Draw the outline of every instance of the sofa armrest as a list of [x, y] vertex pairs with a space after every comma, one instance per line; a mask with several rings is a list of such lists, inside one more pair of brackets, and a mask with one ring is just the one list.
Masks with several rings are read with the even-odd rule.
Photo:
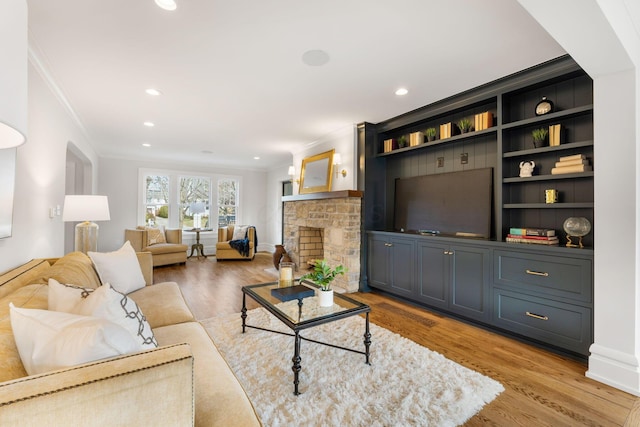
[[157, 425], [192, 426], [194, 422], [194, 406], [193, 357], [189, 344], [180, 344], [95, 362], [75, 367], [0, 383], [0, 416], [3, 425], [50, 425], [53, 419], [57, 425], [103, 426], [108, 425]]
[[180, 229], [167, 229], [165, 230], [165, 234], [166, 242], [168, 243], [177, 244], [181, 244], [182, 242], [182, 230]]
[[137, 252], [142, 252], [143, 248], [147, 246], [147, 231], [142, 229], [125, 229], [125, 242], [128, 240], [133, 248]]
[[153, 284], [153, 257], [151, 252], [136, 252], [137, 257], [140, 265], [143, 276], [145, 280], [145, 284], [148, 286]]

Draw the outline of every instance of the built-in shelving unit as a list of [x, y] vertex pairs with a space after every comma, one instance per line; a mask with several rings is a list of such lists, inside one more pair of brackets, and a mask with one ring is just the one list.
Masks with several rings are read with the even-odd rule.
[[[358, 131], [359, 156], [365, 162], [359, 181], [359, 190], [364, 190], [363, 206], [364, 222], [361, 289], [376, 288], [448, 313], [514, 333], [576, 354], [587, 355], [592, 338], [592, 292], [593, 232], [582, 239], [587, 249], [567, 248], [562, 225], [567, 217], [585, 217], [594, 225], [593, 89], [592, 80], [570, 57], [566, 56], [376, 124], [362, 123]], [[487, 240], [455, 237], [424, 236], [399, 232], [393, 229], [395, 180], [402, 178], [484, 168], [493, 168], [493, 208], [491, 238]], [[474, 123], [474, 116], [488, 111], [493, 118], [490, 128], [464, 133], [452, 132], [452, 136], [401, 148], [394, 144], [391, 152], [384, 140], [410, 139], [410, 134], [468, 118]], [[560, 238], [559, 246], [511, 243], [505, 241], [511, 227], [553, 229]], [[592, 169], [584, 172], [553, 174], [552, 170], [560, 158], [579, 154], [585, 156]], [[560, 145], [534, 146], [532, 130], [560, 124]], [[544, 96], [554, 103], [554, 111], [538, 117], [535, 113], [536, 105]], [[520, 177], [520, 162], [535, 162], [533, 176]], [[545, 203], [546, 189], [558, 190], [557, 203]]]

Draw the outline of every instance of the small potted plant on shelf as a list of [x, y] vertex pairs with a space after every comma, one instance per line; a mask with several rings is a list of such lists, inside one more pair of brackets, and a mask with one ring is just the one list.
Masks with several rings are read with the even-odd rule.
[[538, 148], [543, 146], [547, 138], [548, 134], [548, 130], [545, 128], [540, 128], [532, 131], [532, 135], [534, 148]]
[[457, 122], [457, 125], [461, 132], [462, 133], [466, 133], [470, 131], [472, 127], [472, 123], [470, 119], [466, 118], [463, 118]]
[[429, 128], [424, 131], [425, 138], [426, 136], [427, 141], [431, 142], [431, 141], [435, 140], [436, 136], [436, 129], [433, 127]]
[[329, 307], [333, 305], [333, 289], [331, 289], [331, 282], [335, 279], [337, 275], [344, 275], [346, 269], [341, 265], [339, 265], [333, 269], [329, 266], [325, 259], [321, 260], [316, 260], [313, 265], [312, 271], [302, 276], [300, 280], [306, 279], [311, 281], [320, 286], [318, 294], [319, 300], [319, 305], [322, 307]]
[[403, 148], [407, 146], [407, 140], [405, 135], [403, 135], [398, 138], [398, 148]]

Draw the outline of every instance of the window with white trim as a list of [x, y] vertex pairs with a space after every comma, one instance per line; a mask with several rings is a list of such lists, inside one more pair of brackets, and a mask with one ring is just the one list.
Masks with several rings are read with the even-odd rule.
[[218, 226], [221, 227], [236, 223], [238, 212], [238, 193], [239, 183], [237, 179], [227, 178], [222, 178], [217, 181], [218, 205]]

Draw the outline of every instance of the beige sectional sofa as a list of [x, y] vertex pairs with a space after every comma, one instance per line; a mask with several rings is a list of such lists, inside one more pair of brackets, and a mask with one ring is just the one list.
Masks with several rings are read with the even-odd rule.
[[61, 283], [71, 283], [85, 287], [98, 287], [100, 282], [89, 257], [78, 251], [57, 260], [33, 260], [0, 276], [0, 425], [40, 426], [47, 425], [65, 425], [100, 426], [110, 425], [231, 426], [257, 426], [262, 424], [245, 392], [203, 328], [193, 317], [176, 283], [170, 282], [152, 284], [152, 262], [150, 253], [137, 254], [147, 286], [127, 295], [136, 302], [149, 322], [159, 346], [154, 349], [97, 361], [41, 374], [29, 376], [23, 367], [13, 334], [9, 314], [9, 302], [16, 307], [48, 309], [48, 279], [52, 278]]

